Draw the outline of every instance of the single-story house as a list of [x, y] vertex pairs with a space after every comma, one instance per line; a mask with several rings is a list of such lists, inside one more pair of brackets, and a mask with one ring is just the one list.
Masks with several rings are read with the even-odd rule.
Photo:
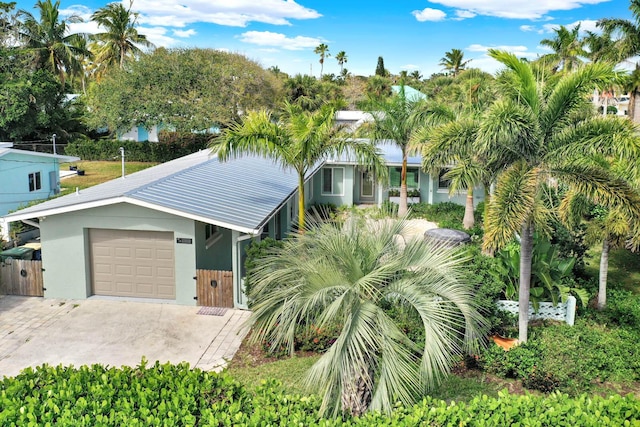
[[[60, 181], [59, 177], [60, 163], [78, 161], [78, 157], [36, 152], [13, 148], [13, 143], [0, 143], [0, 216], [5, 215], [9, 212], [25, 206], [32, 201], [46, 199], [60, 192]], [[0, 235], [8, 241], [8, 228], [0, 221]]]
[[[246, 297], [243, 292], [245, 250], [253, 239], [269, 236], [278, 239], [285, 236], [297, 218], [297, 177], [294, 171], [285, 170], [269, 159], [249, 155], [221, 163], [206, 150], [175, 160], [7, 215], [4, 220], [11, 222], [25, 220], [39, 224], [41, 236], [45, 297], [83, 299], [93, 295], [112, 297], [133, 297], [191, 305], [196, 304], [196, 270], [232, 271], [234, 307], [246, 307]], [[307, 174], [305, 183], [306, 205], [331, 203], [336, 205], [381, 204], [389, 198], [389, 191], [399, 186], [400, 151], [393, 145], [382, 145], [383, 155], [389, 167], [390, 182], [378, 182], [366, 169], [359, 166], [346, 155], [319, 164]], [[422, 172], [418, 156], [409, 158], [409, 189], [420, 190], [420, 201], [431, 203], [450, 200], [445, 183]], [[464, 204], [465, 194], [453, 197], [455, 202]]]
[[[320, 171], [312, 176], [309, 182], [311, 191], [307, 191], [306, 195], [308, 204], [332, 204], [337, 206], [348, 205], [380, 205], [385, 201], [397, 202], [400, 188], [400, 179], [402, 163], [402, 154], [399, 148], [392, 143], [379, 144], [383, 156], [388, 169], [389, 181], [381, 182], [367, 169], [360, 166], [347, 155], [326, 161]], [[447, 169], [442, 170], [439, 175], [430, 175], [421, 169], [421, 156], [409, 156], [407, 163], [407, 186], [410, 197], [409, 203], [421, 203], [435, 204], [448, 201], [456, 203], [464, 206], [466, 202], [466, 192], [459, 192], [453, 195], [449, 195], [449, 183], [443, 176]], [[478, 186], [474, 191], [474, 205], [484, 200], [484, 190]]]
[[245, 250], [253, 238], [263, 236], [284, 237], [297, 213], [297, 175], [291, 171], [286, 171], [269, 159], [249, 156], [222, 163], [205, 150], [175, 160], [7, 215], [4, 219], [9, 222], [27, 220], [38, 222], [41, 236], [45, 297], [83, 299], [93, 295], [142, 298], [188, 305], [196, 305], [196, 269], [233, 272], [233, 293], [235, 307], [245, 307], [246, 301], [242, 290]]

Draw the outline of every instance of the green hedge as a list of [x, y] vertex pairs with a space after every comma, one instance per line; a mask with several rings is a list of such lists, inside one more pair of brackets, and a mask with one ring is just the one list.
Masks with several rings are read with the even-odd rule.
[[411, 407], [399, 407], [389, 416], [371, 412], [360, 418], [324, 419], [318, 418], [319, 398], [284, 395], [276, 381], [266, 382], [255, 390], [247, 390], [227, 375], [190, 370], [187, 364], [146, 366], [144, 362], [136, 368], [108, 368], [98, 365], [70, 368], [43, 366], [36, 369], [27, 369], [15, 378], [5, 378], [0, 383], [0, 426], [256, 426], [283, 425], [358, 426], [410, 426], [421, 425], [444, 426], [500, 426], [515, 425], [540, 426], [640, 426], [640, 402], [631, 396], [591, 397], [584, 395], [574, 399], [558, 392], [548, 396], [510, 395], [505, 391], [500, 393], [499, 398], [478, 397], [467, 403], [446, 402], [428, 398]]
[[163, 163], [207, 148], [211, 135], [201, 134], [180, 134], [161, 132], [159, 137], [160, 143], [110, 140], [105, 139], [95, 140], [81, 140], [70, 143], [66, 146], [65, 154], [79, 157], [83, 160], [97, 161], [95, 160], [109, 161], [120, 158], [119, 147], [124, 147], [127, 161], [154, 162]]

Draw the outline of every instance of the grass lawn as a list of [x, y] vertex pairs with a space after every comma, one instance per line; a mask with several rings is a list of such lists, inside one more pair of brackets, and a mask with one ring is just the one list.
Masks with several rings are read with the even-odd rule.
[[[616, 249], [610, 251], [609, 260], [608, 276], [607, 280], [609, 288], [618, 289], [623, 289], [637, 293], [640, 293], [640, 253], [634, 253], [625, 249]], [[598, 245], [590, 249], [585, 259], [585, 268], [587, 273], [597, 279], [599, 274], [599, 267], [601, 251], [601, 247]]]
[[[61, 165], [61, 170], [68, 170], [70, 165], [77, 165], [78, 169], [86, 171], [84, 176], [73, 175], [61, 180], [61, 195], [68, 194], [74, 192], [76, 188], [84, 189], [122, 176], [121, 161], [81, 161], [69, 164], [67, 163]], [[147, 168], [155, 165], [158, 163], [134, 162], [125, 162], [125, 173], [130, 174]]]
[[[260, 385], [262, 381], [269, 379], [276, 379], [282, 383], [282, 388], [286, 393], [304, 395], [309, 393], [303, 386], [302, 381], [307, 370], [317, 361], [320, 356], [303, 354], [292, 358], [286, 357], [281, 359], [265, 358], [262, 352], [256, 347], [251, 347], [245, 342], [232, 360], [227, 371], [233, 378], [250, 389], [254, 388]], [[451, 375], [438, 387], [430, 394], [433, 398], [449, 401], [468, 401], [476, 396], [485, 394], [490, 397], [497, 397], [499, 391], [506, 388], [510, 393], [523, 394], [523, 389], [519, 382], [501, 379], [478, 371], [470, 370], [462, 370]]]

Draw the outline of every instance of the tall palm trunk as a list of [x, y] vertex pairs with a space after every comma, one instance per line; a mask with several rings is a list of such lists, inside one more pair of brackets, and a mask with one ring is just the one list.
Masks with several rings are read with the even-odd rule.
[[526, 342], [528, 338], [528, 322], [530, 294], [531, 272], [532, 264], [533, 242], [533, 227], [527, 220], [522, 226], [520, 247], [521, 251], [520, 258], [519, 298], [519, 342]]
[[407, 184], [406, 180], [407, 174], [407, 155], [406, 148], [402, 148], [403, 158], [401, 172], [401, 178], [400, 197], [398, 213], [398, 216], [401, 217], [405, 216], [408, 210], [407, 197]]
[[298, 202], [298, 229], [299, 233], [304, 233], [305, 225], [305, 200], [304, 177], [304, 172], [299, 172], [299, 187], [298, 191], [299, 195]]
[[610, 247], [610, 243], [608, 237], [603, 239], [602, 251], [600, 260], [599, 279], [599, 286], [597, 306], [598, 310], [604, 309], [606, 305], [607, 282], [608, 270], [608, 263]]
[[359, 368], [354, 367], [352, 376], [348, 379], [344, 379], [341, 399], [342, 407], [345, 412], [355, 416], [361, 416], [366, 412], [371, 402], [373, 385], [370, 372], [364, 367]]
[[473, 187], [469, 187], [467, 190], [466, 202], [465, 207], [465, 211], [463, 219], [463, 228], [468, 229], [472, 228], [475, 224], [474, 211], [474, 206]]

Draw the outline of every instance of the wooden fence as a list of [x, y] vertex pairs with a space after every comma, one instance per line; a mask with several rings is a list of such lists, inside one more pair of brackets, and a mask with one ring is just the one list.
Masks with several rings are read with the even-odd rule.
[[21, 260], [13, 259], [0, 264], [0, 293], [8, 295], [39, 296], [44, 296], [42, 266], [42, 261]]
[[226, 307], [233, 308], [233, 273], [230, 271], [204, 270], [196, 270], [197, 292], [197, 301], [199, 306]]

